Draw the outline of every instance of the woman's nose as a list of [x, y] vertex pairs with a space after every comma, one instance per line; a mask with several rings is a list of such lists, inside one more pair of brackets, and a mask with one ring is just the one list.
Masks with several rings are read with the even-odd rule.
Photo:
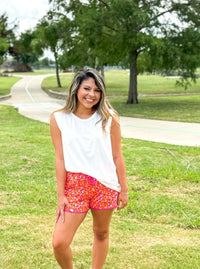
[[94, 96], [95, 95], [95, 91], [94, 90], [90, 90], [89, 95], [90, 96]]

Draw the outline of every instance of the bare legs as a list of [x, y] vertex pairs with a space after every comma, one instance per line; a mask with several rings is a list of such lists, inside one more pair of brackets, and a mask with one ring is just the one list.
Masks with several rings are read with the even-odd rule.
[[[53, 237], [53, 242], [54, 254], [57, 261], [62, 269], [73, 269], [72, 259], [72, 255], [70, 245], [73, 239], [75, 233], [87, 214], [81, 213], [77, 213], [79, 214], [65, 212], [65, 220], [63, 224], [60, 219], [56, 224], [55, 229]], [[113, 211], [114, 210], [91, 210], [93, 218], [94, 242], [93, 246], [92, 265], [92, 269], [101, 269], [106, 259], [109, 243], [109, 227]]]
[[108, 251], [109, 243], [109, 227], [113, 211], [112, 209], [110, 210], [92, 210], [93, 220], [94, 240], [93, 246], [92, 265], [92, 269], [100, 269], [104, 266], [103, 265], [105, 262]]
[[56, 224], [54, 233], [53, 238], [53, 242], [54, 254], [57, 261], [61, 267], [63, 269], [71, 269], [73, 268], [72, 261], [72, 255], [71, 251], [70, 246], [71, 243], [75, 233], [79, 226], [85, 218], [86, 214], [83, 213], [77, 214], [65, 212], [65, 220], [63, 224], [61, 221], [61, 217]]

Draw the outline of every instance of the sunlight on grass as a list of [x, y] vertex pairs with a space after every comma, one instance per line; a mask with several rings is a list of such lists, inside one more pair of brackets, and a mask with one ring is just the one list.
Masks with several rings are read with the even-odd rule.
[[6, 95], [10, 93], [10, 89], [17, 81], [21, 79], [22, 78], [16, 77], [0, 77], [0, 96], [2, 95]]
[[153, 97], [139, 98], [139, 105], [126, 104], [126, 98], [114, 98], [109, 100], [113, 106], [121, 116], [124, 116], [140, 118], [154, 119], [174, 121], [190, 122], [194, 122], [199, 123], [200, 121], [199, 111], [200, 103], [200, 95], [194, 96], [187, 96], [165, 97]]

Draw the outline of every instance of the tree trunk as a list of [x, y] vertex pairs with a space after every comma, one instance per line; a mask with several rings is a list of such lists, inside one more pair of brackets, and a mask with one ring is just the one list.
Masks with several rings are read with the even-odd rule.
[[138, 100], [137, 85], [137, 58], [138, 54], [137, 51], [134, 51], [130, 56], [130, 71], [129, 88], [129, 92], [128, 97], [127, 104], [138, 104]]
[[100, 68], [100, 72], [103, 78], [104, 78], [104, 66], [101, 66]]
[[56, 72], [57, 84], [59, 88], [63, 87], [61, 85], [59, 74], [59, 67], [58, 63], [57, 52], [54, 52], [55, 62], [56, 68]]

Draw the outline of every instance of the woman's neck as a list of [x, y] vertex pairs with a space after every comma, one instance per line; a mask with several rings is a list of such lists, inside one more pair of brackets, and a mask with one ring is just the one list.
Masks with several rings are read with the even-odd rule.
[[96, 109], [85, 109], [77, 108], [75, 112], [73, 113], [78, 117], [84, 119], [86, 119], [93, 115], [95, 113]]

